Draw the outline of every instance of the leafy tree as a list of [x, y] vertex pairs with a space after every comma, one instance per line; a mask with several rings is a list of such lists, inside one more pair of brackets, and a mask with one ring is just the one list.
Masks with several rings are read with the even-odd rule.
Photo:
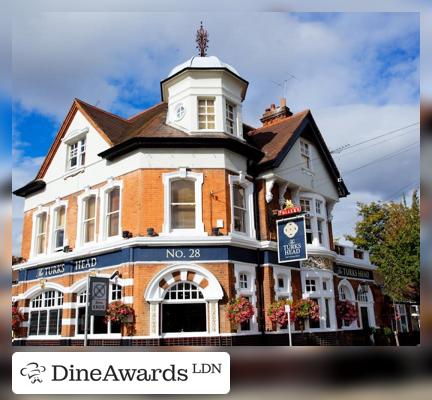
[[407, 205], [405, 199], [400, 203], [374, 203], [369, 204], [359, 203], [358, 215], [362, 218], [356, 225], [356, 236], [347, 236], [356, 246], [370, 251], [371, 260], [378, 268], [384, 279], [384, 290], [394, 301], [409, 300], [418, 300], [419, 294], [420, 270], [420, 230], [419, 199], [416, 190], [412, 197], [411, 206]]

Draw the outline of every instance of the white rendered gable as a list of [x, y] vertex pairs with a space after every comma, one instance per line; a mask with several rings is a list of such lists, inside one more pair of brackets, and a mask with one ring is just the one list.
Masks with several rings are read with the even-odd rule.
[[[316, 146], [312, 143], [300, 137], [292, 147], [279, 167], [274, 169], [274, 173], [278, 176], [302, 188], [302, 191], [308, 191], [318, 193], [329, 199], [337, 201], [339, 198], [336, 186], [333, 178], [328, 171], [327, 166]], [[305, 140], [309, 145], [310, 150], [311, 170], [305, 168], [301, 158], [300, 145], [300, 140]]]

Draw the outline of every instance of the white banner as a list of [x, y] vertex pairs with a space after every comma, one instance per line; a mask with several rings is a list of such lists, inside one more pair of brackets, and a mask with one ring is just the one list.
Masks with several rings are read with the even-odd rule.
[[17, 394], [227, 394], [230, 390], [230, 357], [228, 353], [220, 352], [15, 352], [12, 357], [12, 391]]

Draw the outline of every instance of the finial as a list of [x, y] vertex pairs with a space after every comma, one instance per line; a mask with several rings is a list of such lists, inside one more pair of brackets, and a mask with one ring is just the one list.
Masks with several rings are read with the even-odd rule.
[[202, 20], [200, 26], [200, 29], [197, 30], [196, 36], [196, 40], [197, 46], [195, 47], [199, 50], [199, 54], [201, 57], [205, 57], [208, 46], [208, 42], [209, 42], [208, 38], [209, 36], [207, 30], [203, 27]]

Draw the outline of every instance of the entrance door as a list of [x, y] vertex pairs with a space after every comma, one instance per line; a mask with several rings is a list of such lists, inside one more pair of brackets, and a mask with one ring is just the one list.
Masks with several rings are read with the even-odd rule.
[[162, 304], [162, 333], [183, 332], [203, 332], [207, 331], [206, 326], [206, 303], [188, 303], [184, 304]]
[[362, 324], [363, 329], [366, 329], [370, 327], [369, 323], [368, 312], [368, 308], [366, 307], [360, 307], [361, 312], [361, 316]]

